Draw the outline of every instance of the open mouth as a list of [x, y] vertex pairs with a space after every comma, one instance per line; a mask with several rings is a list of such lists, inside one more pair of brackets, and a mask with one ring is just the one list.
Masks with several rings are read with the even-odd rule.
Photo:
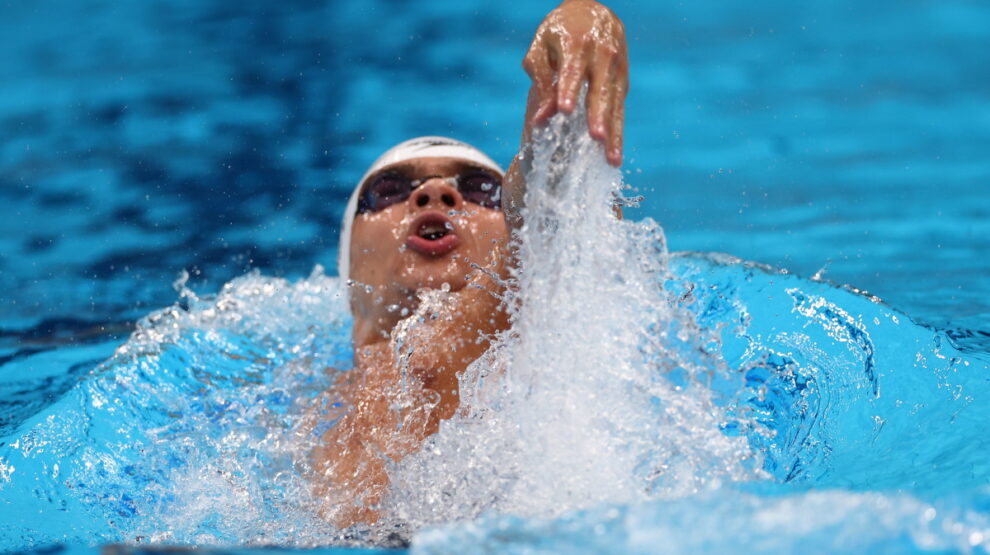
[[428, 224], [417, 231], [418, 236], [429, 241], [437, 240], [447, 235], [451, 230], [446, 225]]
[[454, 226], [450, 219], [438, 212], [429, 212], [420, 216], [412, 223], [406, 245], [414, 251], [429, 257], [438, 257], [456, 248], [459, 242]]

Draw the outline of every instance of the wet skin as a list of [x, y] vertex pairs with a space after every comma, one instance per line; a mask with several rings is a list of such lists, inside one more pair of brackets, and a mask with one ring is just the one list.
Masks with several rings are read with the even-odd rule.
[[[355, 319], [354, 337], [355, 347], [388, 339], [390, 333], [402, 316], [402, 307], [410, 312], [415, 308], [417, 291], [424, 289], [440, 289], [445, 285], [453, 292], [459, 292], [468, 284], [468, 275], [477, 273], [477, 266], [490, 268], [497, 262], [492, 258], [506, 245], [509, 233], [501, 211], [465, 201], [456, 187], [443, 178], [457, 176], [477, 168], [472, 164], [451, 158], [420, 158], [385, 167], [376, 174], [398, 171], [413, 179], [430, 178], [417, 187], [406, 201], [394, 204], [378, 212], [358, 214], [353, 224], [350, 275], [357, 285], [351, 292], [351, 306]], [[430, 230], [442, 222], [448, 224], [445, 238], [425, 242], [418, 236], [425, 224]], [[442, 248], [432, 252], [419, 246], [441, 242]]]
[[[359, 214], [354, 220], [351, 243], [350, 276], [358, 285], [351, 289], [351, 307], [354, 318], [355, 369], [327, 395], [344, 402], [345, 412], [318, 416], [340, 419], [325, 435], [312, 457], [323, 515], [341, 529], [358, 523], [374, 524], [379, 518], [378, 506], [389, 486], [386, 461], [397, 461], [419, 448], [425, 438], [437, 432], [441, 421], [452, 417], [459, 407], [458, 375], [486, 351], [494, 334], [509, 329], [509, 318], [500, 300], [505, 280], [515, 263], [507, 246], [511, 231], [522, 225], [520, 213], [525, 190], [519, 155], [513, 161], [502, 182], [501, 211], [466, 202], [446, 179], [466, 171], [472, 164], [452, 158], [421, 158], [390, 166], [380, 171], [399, 170], [413, 179], [426, 179], [409, 198], [375, 213]], [[623, 23], [607, 8], [591, 0], [567, 0], [549, 14], [537, 30], [523, 64], [533, 81], [527, 101], [522, 140], [525, 147], [532, 130], [558, 111], [572, 113], [583, 81], [590, 83], [587, 100], [589, 133], [604, 144], [607, 162], [618, 167], [622, 161], [623, 104], [628, 86], [628, 67]], [[402, 317], [416, 310], [419, 290], [448, 288], [447, 304], [438, 316], [406, 327]], [[447, 223], [454, 238], [427, 239], [438, 224]], [[401, 332], [403, 343], [397, 354], [396, 338]]]
[[[452, 417], [459, 405], [457, 376], [489, 347], [492, 335], [509, 327], [508, 317], [500, 301], [506, 276], [508, 229], [501, 211], [470, 203], [444, 177], [456, 176], [475, 167], [452, 158], [422, 158], [384, 168], [382, 172], [397, 170], [414, 179], [426, 179], [406, 200], [374, 213], [359, 214], [355, 219], [351, 243], [352, 309], [354, 316], [355, 371], [331, 393], [351, 407], [325, 435], [314, 455], [316, 470], [330, 480], [321, 483], [317, 493], [324, 501], [324, 516], [341, 526], [378, 520], [377, 506], [388, 485], [385, 460], [398, 461], [418, 447], [424, 439], [438, 431], [440, 421]], [[448, 288], [444, 315], [408, 326], [399, 353], [393, 339], [398, 322], [417, 308], [419, 290]], [[435, 235], [443, 220], [444, 237], [430, 241], [423, 238]], [[439, 243], [441, 248], [430, 249], [428, 243]]]

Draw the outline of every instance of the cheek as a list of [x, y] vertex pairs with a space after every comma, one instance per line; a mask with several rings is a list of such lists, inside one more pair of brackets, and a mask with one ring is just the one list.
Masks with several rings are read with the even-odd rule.
[[395, 259], [400, 253], [399, 247], [404, 242], [397, 231], [400, 223], [400, 218], [388, 218], [386, 214], [376, 215], [360, 221], [356, 220], [354, 226], [352, 235], [350, 256], [351, 262], [351, 275], [356, 279], [361, 280], [360, 276], [372, 280], [389, 270]]

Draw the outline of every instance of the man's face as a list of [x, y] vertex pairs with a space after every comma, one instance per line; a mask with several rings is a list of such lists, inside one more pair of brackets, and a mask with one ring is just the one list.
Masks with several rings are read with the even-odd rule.
[[350, 276], [356, 283], [352, 290], [352, 307], [355, 317], [394, 320], [403, 308], [414, 309], [417, 290], [425, 288], [440, 289], [446, 284], [453, 292], [466, 286], [468, 276], [477, 270], [473, 265], [488, 267], [497, 244], [507, 242], [508, 232], [501, 211], [468, 201], [452, 180], [444, 179], [467, 174], [479, 168], [472, 163], [454, 158], [430, 157], [406, 161], [388, 166], [370, 176], [362, 186], [373, 183], [376, 177], [390, 172], [423, 182], [405, 199], [376, 212], [368, 211], [357, 215], [353, 223], [351, 243]]

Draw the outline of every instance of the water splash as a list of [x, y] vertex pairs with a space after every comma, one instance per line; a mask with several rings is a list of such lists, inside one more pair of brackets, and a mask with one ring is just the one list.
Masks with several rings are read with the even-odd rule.
[[724, 433], [730, 419], [725, 407], [733, 396], [722, 397], [712, 389], [713, 382], [736, 382], [730, 391], [741, 389], [740, 377], [727, 375], [716, 357], [691, 353], [705, 338], [686, 313], [678, 313], [661, 285], [666, 275], [666, 246], [660, 226], [650, 220], [634, 223], [617, 219], [612, 203], [624, 191], [620, 170], [607, 166], [601, 145], [588, 136], [585, 114], [580, 110], [569, 116], [559, 114], [535, 134], [525, 160], [527, 189], [523, 214], [525, 223], [517, 238], [519, 265], [507, 302], [512, 309], [512, 329], [461, 377], [461, 410], [424, 448], [392, 469], [393, 491], [385, 510], [416, 528], [425, 524], [472, 518], [487, 511], [542, 518], [601, 504], [621, 504], [687, 495], [729, 480], [744, 480], [759, 476], [759, 465], [745, 438]]
[[[391, 469], [393, 488], [380, 533], [402, 525], [416, 552], [454, 552], [483, 547], [497, 552], [637, 551], [663, 542], [673, 550], [721, 552], [730, 548], [787, 551], [819, 544], [823, 550], [911, 552], [928, 549], [988, 551], [990, 465], [986, 464], [990, 364], [985, 353], [961, 353], [944, 333], [923, 327], [871, 297], [723, 256], [688, 254], [668, 256], [659, 225], [616, 220], [609, 204], [622, 189], [619, 172], [604, 165], [599, 147], [578, 130], [581, 116], [553, 120], [529, 153], [528, 222], [518, 245], [522, 267], [509, 298], [514, 328], [461, 377], [463, 408], [419, 451]], [[10, 423], [0, 440], [0, 550], [20, 550], [56, 543], [95, 545], [106, 542], [306, 546], [374, 541], [383, 535], [346, 536], [316, 516], [306, 456], [331, 421], [315, 422], [311, 414], [341, 409], [332, 384], [351, 364], [352, 355], [343, 285], [319, 271], [295, 283], [254, 274], [232, 281], [216, 296], [195, 296], [179, 283], [180, 303], [147, 316], [117, 353], [53, 402]], [[62, 356], [92, 359], [88, 351], [65, 350]], [[41, 376], [56, 375], [55, 367], [38, 369]]]
[[700, 336], [718, 339], [704, 347], [720, 354], [718, 363], [747, 381], [731, 410], [746, 413], [758, 426], [744, 432], [754, 450], [763, 455], [764, 469], [774, 480], [725, 485], [680, 498], [594, 506], [549, 517], [488, 513], [470, 521], [445, 523], [422, 531], [414, 540], [413, 553], [445, 553], [468, 549], [504, 553], [653, 553], [662, 545], [665, 551], [698, 553], [751, 552], [871, 552], [912, 553], [936, 551], [990, 552], [989, 465], [984, 461], [988, 446], [983, 433], [990, 420], [985, 408], [990, 396], [990, 365], [985, 358], [962, 355], [941, 333], [919, 326], [876, 299], [729, 257], [683, 253], [669, 258], [666, 291], [677, 295], [671, 311], [688, 310]]
[[[324, 544], [340, 539], [315, 515], [305, 474], [306, 454], [316, 438], [307, 432], [306, 417], [313, 399], [330, 387], [336, 375], [350, 368], [349, 318], [340, 284], [317, 268], [309, 278], [295, 283], [253, 274], [231, 281], [218, 295], [199, 298], [182, 287], [180, 303], [145, 317], [127, 342], [76, 388], [0, 442], [0, 467], [9, 469], [0, 485], [4, 498], [17, 502], [0, 506], [0, 515], [10, 533], [0, 544], [9, 549], [59, 542], [95, 544], [110, 542], [223, 545]], [[37, 520], [37, 511], [45, 511], [51, 518]]]
[[412, 551], [416, 555], [440, 554], [464, 551], [513, 554], [594, 553], [821, 553], [990, 553], [990, 515], [970, 510], [969, 506], [987, 506], [987, 491], [949, 500], [930, 503], [904, 493], [883, 494], [836, 491], [811, 492], [799, 495], [778, 495], [731, 490], [708, 492], [690, 498], [628, 506], [607, 506], [574, 513], [552, 520], [526, 519], [505, 515], [490, 515], [469, 523], [453, 523], [428, 530], [419, 535]]

